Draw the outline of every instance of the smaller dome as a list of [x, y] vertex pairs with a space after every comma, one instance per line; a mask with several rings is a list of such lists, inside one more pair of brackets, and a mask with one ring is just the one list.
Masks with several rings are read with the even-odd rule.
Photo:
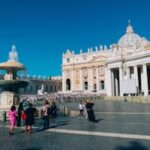
[[119, 47], [123, 48], [128, 47], [135, 47], [133, 46], [137, 47], [141, 45], [143, 44], [141, 43], [146, 43], [149, 41], [147, 40], [146, 39], [139, 36], [138, 34], [134, 33], [133, 28], [130, 23], [127, 27], [126, 32], [126, 34], [121, 37], [118, 42]]

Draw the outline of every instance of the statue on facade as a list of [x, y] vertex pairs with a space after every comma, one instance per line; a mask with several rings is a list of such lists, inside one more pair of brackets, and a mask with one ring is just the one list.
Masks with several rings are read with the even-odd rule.
[[103, 48], [102, 44], [101, 46], [100, 44], [100, 50], [104, 49]]
[[95, 45], [95, 50], [98, 51], [98, 47], [96, 46]]

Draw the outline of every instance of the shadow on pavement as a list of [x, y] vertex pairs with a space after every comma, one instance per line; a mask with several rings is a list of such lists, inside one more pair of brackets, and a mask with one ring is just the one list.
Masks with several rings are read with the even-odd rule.
[[66, 122], [60, 122], [60, 123], [52, 126], [49, 128], [53, 128], [65, 125], [68, 125], [70, 123]]
[[96, 123], [98, 123], [104, 120], [105, 119], [96, 119]]
[[[66, 121], [63, 121], [59, 122], [59, 123], [52, 126], [50, 126], [49, 130], [51, 128], [55, 128], [61, 126], [67, 125], [69, 123]], [[45, 129], [38, 129], [32, 132], [33, 133], [38, 132], [45, 131]], [[46, 130], [47, 130], [47, 129], [46, 128]]]
[[136, 141], [132, 141], [131, 143], [130, 141], [130, 145], [126, 147], [124, 146], [119, 146], [114, 150], [147, 150], [149, 149], [140, 143]]
[[34, 148], [29, 148], [17, 149], [20, 150], [42, 150], [44, 148], [40, 147], [36, 147]]

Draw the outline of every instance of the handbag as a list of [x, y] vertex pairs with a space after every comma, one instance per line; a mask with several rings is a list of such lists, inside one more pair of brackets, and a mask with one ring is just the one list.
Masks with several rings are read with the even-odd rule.
[[24, 111], [21, 116], [21, 119], [25, 121], [27, 119], [27, 115]]

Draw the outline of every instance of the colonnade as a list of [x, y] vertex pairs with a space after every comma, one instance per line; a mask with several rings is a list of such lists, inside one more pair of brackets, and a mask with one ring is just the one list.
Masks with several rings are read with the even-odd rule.
[[[144, 96], [148, 96], [149, 92], [149, 83], [148, 79], [150, 76], [150, 74], [148, 70], [148, 64], [140, 64], [142, 65], [126, 66], [125, 71], [124, 68], [121, 66], [113, 68], [107, 68], [106, 72], [107, 76], [107, 85], [106, 83], [107, 91], [107, 95], [110, 96], [118, 96], [116, 95], [122, 96], [127, 93], [123, 93], [122, 90], [122, 80], [134, 79], [136, 84], [137, 92], [133, 94], [144, 94]], [[133, 68], [134, 72], [132, 75], [131, 68]], [[118, 76], [116, 78], [116, 72], [118, 72]], [[129, 84], [128, 86], [130, 86]]]

